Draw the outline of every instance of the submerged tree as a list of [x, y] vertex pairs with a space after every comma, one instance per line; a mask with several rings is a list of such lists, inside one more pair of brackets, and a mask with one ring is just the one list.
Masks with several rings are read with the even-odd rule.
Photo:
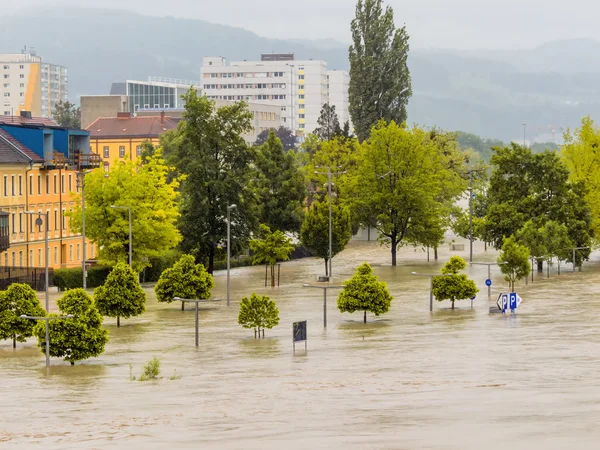
[[253, 264], [265, 263], [270, 265], [271, 279], [271, 287], [275, 287], [275, 266], [278, 261], [284, 261], [289, 260], [291, 254], [294, 249], [291, 238], [287, 237], [284, 233], [278, 230], [272, 231], [267, 225], [261, 224], [260, 229], [259, 237], [250, 241], [250, 249], [255, 253], [253, 259]]
[[466, 274], [458, 273], [466, 268], [466, 264], [465, 260], [457, 256], [453, 256], [444, 266], [441, 270], [441, 273], [446, 276], [437, 277], [433, 278], [433, 294], [438, 301], [451, 300], [453, 310], [455, 306], [455, 301], [469, 299], [475, 296], [479, 291], [474, 281], [468, 278]]
[[514, 236], [511, 236], [505, 239], [498, 260], [497, 260], [500, 265], [501, 272], [505, 275], [505, 281], [509, 282], [511, 290], [514, 292], [516, 281], [526, 278], [529, 275], [531, 268], [529, 261], [529, 249], [523, 245], [519, 244]]
[[274, 301], [267, 296], [259, 296], [253, 293], [250, 298], [246, 297], [241, 300], [238, 318], [238, 322], [243, 328], [250, 329], [254, 329], [255, 340], [258, 332], [258, 337], [260, 340], [260, 335], [261, 329], [264, 339], [264, 328], [271, 329], [279, 324], [279, 311]]
[[393, 298], [389, 292], [385, 283], [378, 280], [369, 264], [363, 263], [356, 271], [355, 275], [349, 280], [344, 283], [344, 287], [338, 296], [337, 305], [341, 313], [346, 312], [353, 313], [357, 311], [364, 311], [364, 323], [367, 323], [367, 312], [371, 312], [378, 316], [386, 313], [389, 311]]
[[8, 339], [12, 339], [14, 349], [17, 342], [25, 342], [27, 338], [34, 336], [35, 321], [21, 318], [21, 315], [36, 316], [46, 317], [46, 312], [41, 306], [35, 291], [28, 284], [19, 284], [15, 283], [10, 285], [6, 291], [0, 292], [0, 340]]

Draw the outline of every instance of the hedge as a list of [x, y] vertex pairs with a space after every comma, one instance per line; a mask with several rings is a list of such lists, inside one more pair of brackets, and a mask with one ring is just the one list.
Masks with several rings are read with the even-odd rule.
[[[83, 287], [83, 277], [82, 268], [78, 267], [78, 268], [60, 269], [54, 270], [54, 283], [60, 291], [64, 291]], [[107, 266], [92, 266], [87, 269], [87, 288], [94, 288], [103, 285], [112, 268]]]

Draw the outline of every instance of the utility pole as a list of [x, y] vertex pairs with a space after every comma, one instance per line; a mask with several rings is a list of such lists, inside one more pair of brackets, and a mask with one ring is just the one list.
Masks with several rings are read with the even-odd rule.
[[473, 189], [473, 170], [469, 170], [470, 182], [470, 187], [469, 189], [470, 193], [469, 197], [470, 219], [470, 231], [469, 235], [470, 245], [470, 262], [474, 261], [473, 260], [473, 194], [474, 196]]

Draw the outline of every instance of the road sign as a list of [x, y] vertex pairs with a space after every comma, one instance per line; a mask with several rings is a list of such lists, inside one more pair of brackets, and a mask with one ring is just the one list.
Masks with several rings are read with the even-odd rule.
[[514, 313], [516, 309], [521, 305], [522, 299], [517, 293], [503, 293], [498, 296], [497, 304], [498, 308], [502, 311], [503, 315], [509, 309]]
[[487, 287], [491, 287], [492, 285], [492, 280], [490, 279], [486, 279], [485, 283]]
[[295, 352], [295, 343], [305, 341], [305, 351], [307, 348], [307, 321], [303, 321], [299, 322], [293, 322], [293, 346]]

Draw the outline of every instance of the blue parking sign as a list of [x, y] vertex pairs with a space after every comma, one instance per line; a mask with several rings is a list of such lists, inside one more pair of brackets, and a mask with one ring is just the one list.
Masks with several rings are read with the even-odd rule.
[[510, 306], [511, 312], [514, 312], [517, 308], [517, 294], [515, 293], [510, 293]]

